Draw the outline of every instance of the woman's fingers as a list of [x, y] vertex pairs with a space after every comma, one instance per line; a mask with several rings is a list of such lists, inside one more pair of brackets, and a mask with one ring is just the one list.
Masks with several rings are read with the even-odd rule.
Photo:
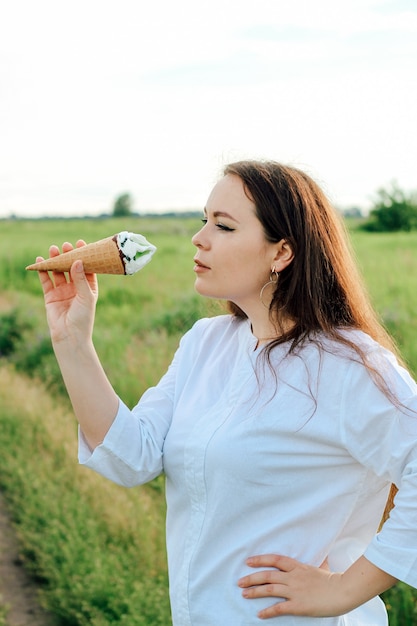
[[[271, 598], [282, 598], [283, 601], [288, 600], [290, 592], [287, 582], [288, 572], [296, 566], [297, 562], [293, 559], [272, 554], [252, 556], [247, 560], [247, 564], [252, 567], [268, 567], [269, 569], [258, 571], [243, 577], [238, 581], [238, 585], [243, 589], [242, 594], [245, 598], [249, 599], [270, 597]], [[258, 616], [262, 618], [274, 617], [291, 607], [280, 606], [283, 602], [278, 602], [260, 612]]]
[[[54, 285], [52, 281], [48, 272], [49, 271], [39, 271], [38, 274], [42, 289], [45, 295], [54, 288]], [[44, 260], [44, 258], [40, 256], [39, 256], [37, 257], [36, 258], [36, 262], [40, 262]]]
[[278, 572], [288, 572], [298, 566], [299, 562], [289, 557], [272, 554], [263, 554], [249, 557], [246, 562], [248, 566], [256, 568], [268, 567], [275, 569], [258, 572], [248, 575], [242, 578], [238, 581], [239, 586], [244, 587], [248, 587], [254, 584], [262, 584], [261, 579], [265, 582], [270, 582], [271, 577]]
[[[66, 273], [55, 271], [52, 272], [55, 285], [55, 288], [65, 284], [69, 281], [74, 283], [78, 293], [83, 297], [87, 297], [91, 295], [91, 292], [97, 293], [97, 285], [96, 276], [93, 274], [84, 274], [83, 265], [81, 261], [77, 260], [72, 265], [67, 277]], [[73, 250], [74, 246], [69, 242], [64, 242], [62, 245], [62, 252], [64, 254]], [[55, 244], [50, 247], [50, 257], [55, 257], [62, 253]], [[76, 241], [76, 248], [80, 248], [86, 245], [85, 241], [81, 239]]]
[[293, 609], [293, 605], [291, 601], [278, 602], [258, 612], [258, 617], [261, 619], [266, 619], [280, 616], [281, 615], [286, 615], [297, 614], [295, 610]]
[[283, 571], [290, 571], [296, 567], [301, 563], [297, 560], [287, 556], [283, 556], [275, 554], [263, 554], [249, 557], [246, 562], [250, 567], [274, 567], [279, 569]]
[[[62, 244], [62, 253], [57, 245], [51, 245], [49, 249], [49, 254], [50, 258], [53, 258], [60, 255], [60, 254], [72, 251], [75, 247], [69, 242], [67, 241]], [[54, 271], [52, 273], [55, 286], [57, 287], [64, 284], [70, 280], [71, 280], [71, 274], [69, 274], [68, 279], [64, 272]], [[78, 240], [76, 243], [76, 247], [79, 248], [87, 244], [82, 240]]]
[[238, 581], [238, 586], [245, 589], [250, 588], [257, 586], [275, 584], [285, 584], [285, 572], [283, 577], [282, 572], [276, 570], [264, 570], [245, 576]]
[[259, 571], [241, 578], [238, 582], [239, 586], [243, 589], [242, 594], [245, 599], [266, 598], [274, 598], [279, 600], [270, 606], [262, 610], [258, 613], [258, 617], [262, 619], [266, 619], [291, 612], [290, 589], [287, 584], [286, 579], [288, 576], [288, 572], [281, 569], [277, 569], [279, 561], [282, 568], [292, 567], [292, 559], [287, 560], [286, 557], [280, 557], [277, 555], [263, 555], [249, 558], [246, 564], [256, 567], [272, 567], [273, 569]]
[[286, 614], [301, 615], [313, 617], [325, 617], [339, 615], [355, 607], [346, 600], [346, 594], [343, 590], [343, 574], [330, 572], [326, 558], [320, 567], [311, 566], [286, 556], [266, 554], [250, 557], [247, 561], [247, 565], [258, 568], [265, 568], [243, 577], [237, 583], [242, 589], [242, 595], [246, 598], [277, 598], [277, 602], [258, 613], [259, 618], [268, 618]]
[[[67, 279], [64, 273], [62, 272], [53, 271], [52, 273], [54, 282], [56, 287], [57, 287], [67, 282]], [[60, 255], [61, 253], [57, 245], [51, 245], [49, 249], [49, 254], [50, 258], [52, 258]], [[72, 246], [68, 242], [63, 244], [63, 252], [72, 249]]]

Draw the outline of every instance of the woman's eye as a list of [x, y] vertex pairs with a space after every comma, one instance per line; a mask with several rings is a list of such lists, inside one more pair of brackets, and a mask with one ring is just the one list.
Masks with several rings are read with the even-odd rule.
[[[219, 230], [230, 232], [235, 230], [221, 223], [216, 223], [215, 225]], [[205, 225], [207, 224], [208, 220], [207, 218], [201, 218], [201, 222]]]

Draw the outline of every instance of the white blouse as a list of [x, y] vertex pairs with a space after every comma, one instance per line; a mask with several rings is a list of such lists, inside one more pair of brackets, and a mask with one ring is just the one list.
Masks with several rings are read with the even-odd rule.
[[[164, 471], [166, 478], [167, 518], [167, 545], [172, 613], [174, 626], [253, 626], [260, 623], [256, 612], [276, 602], [275, 598], [244, 599], [236, 581], [253, 570], [244, 564], [247, 556], [275, 552], [319, 567], [327, 556], [331, 570], [343, 571], [363, 553], [375, 565], [413, 586], [417, 586], [417, 413], [396, 409], [373, 381], [365, 368], [343, 347], [321, 337], [326, 350], [319, 350], [313, 341], [295, 355], [285, 357], [286, 345], [274, 349], [272, 355], [276, 376], [264, 365], [248, 322], [227, 315], [199, 321], [184, 337], [169, 369], [157, 386], [148, 390], [132, 412], [120, 401], [118, 414], [103, 443], [92, 452], [80, 433], [79, 461], [121, 485], [132, 486], [149, 481]], [[348, 337], [360, 345], [405, 405], [417, 412], [417, 385], [391, 354], [359, 331], [346, 331]], [[381, 626], [387, 624], [386, 610], [378, 597], [340, 618], [279, 617], [267, 621], [278, 626]], [[394, 510], [381, 531], [376, 533], [392, 481], [399, 487]]]

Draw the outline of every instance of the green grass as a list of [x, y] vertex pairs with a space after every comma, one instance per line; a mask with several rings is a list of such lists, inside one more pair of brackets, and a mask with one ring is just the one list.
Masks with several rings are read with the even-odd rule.
[[7, 616], [9, 609], [9, 607], [3, 603], [1, 596], [0, 597], [0, 626], [7, 626]]
[[[100, 293], [95, 330], [95, 342], [104, 366], [118, 393], [132, 406], [148, 385], [156, 383], [169, 364], [180, 337], [198, 317], [216, 312], [215, 304], [197, 297], [194, 291], [192, 234], [201, 226], [196, 218], [130, 218], [130, 219], [17, 221], [0, 221], [0, 354], [3, 345], [8, 351], [0, 360], [0, 483], [13, 513], [25, 564], [39, 583], [42, 603], [59, 617], [63, 626], [146, 626], [166, 626], [170, 624], [164, 539], [165, 505], [162, 478], [143, 487], [130, 490], [121, 488], [78, 465], [76, 457], [76, 427], [50, 345], [38, 275], [23, 269], [39, 254], [47, 257], [49, 244], [82, 238], [91, 241], [125, 229], [142, 233], [159, 248], [151, 263], [141, 272], [131, 277], [99, 276]], [[382, 319], [397, 341], [412, 370], [417, 373], [417, 343], [415, 281], [417, 274], [417, 233], [371, 234], [352, 231], [353, 244], [373, 302]], [[417, 626], [416, 592], [405, 585], [400, 584], [383, 596], [389, 608], [391, 626]]]
[[164, 524], [165, 508], [161, 478], [143, 489], [123, 489], [78, 466], [76, 458], [76, 434], [75, 425], [67, 404], [53, 399], [35, 382], [30, 383], [6, 367], [0, 370], [1, 387], [0, 471], [2, 488], [11, 508], [22, 547], [22, 559], [40, 585], [42, 603], [66, 624], [101, 626], [105, 624], [147, 625], [164, 626], [169, 623], [169, 613], [164, 542]]
[[416, 291], [417, 261], [417, 232], [388, 234], [389, 233], [369, 234], [357, 231], [353, 233], [353, 240], [359, 264], [363, 274], [373, 303], [386, 327], [393, 336], [400, 347], [405, 359], [417, 376], [417, 304]]

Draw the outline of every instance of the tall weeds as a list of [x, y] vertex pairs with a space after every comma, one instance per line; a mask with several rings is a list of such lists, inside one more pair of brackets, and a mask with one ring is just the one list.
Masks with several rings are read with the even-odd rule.
[[43, 604], [61, 618], [63, 624], [92, 625], [117, 624], [166, 626], [170, 622], [169, 614], [164, 543], [164, 521], [165, 507], [162, 489], [148, 486], [131, 490], [123, 489], [78, 466], [76, 458], [76, 431], [73, 418], [66, 402], [54, 400], [37, 384], [31, 383], [6, 366], [0, 369], [1, 420], [0, 439], [0, 483], [11, 508], [22, 547], [22, 559], [40, 585]]

